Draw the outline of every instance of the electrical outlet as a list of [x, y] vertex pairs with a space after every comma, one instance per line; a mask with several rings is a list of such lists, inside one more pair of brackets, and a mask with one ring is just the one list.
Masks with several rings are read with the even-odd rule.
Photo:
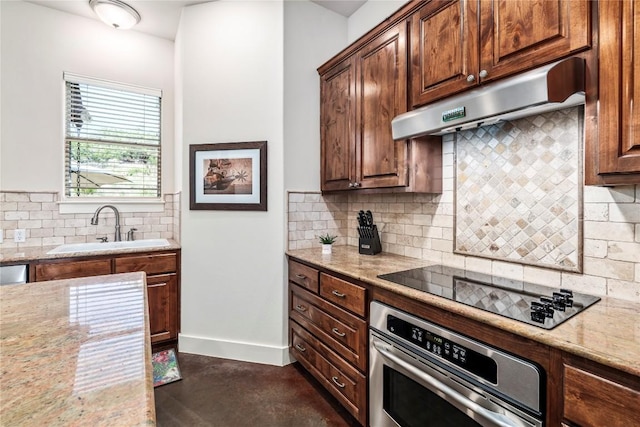
[[14, 242], [25, 242], [26, 238], [26, 230], [24, 229], [16, 229], [14, 232]]
[[0, 243], [3, 243], [4, 234], [4, 230], [0, 229]]

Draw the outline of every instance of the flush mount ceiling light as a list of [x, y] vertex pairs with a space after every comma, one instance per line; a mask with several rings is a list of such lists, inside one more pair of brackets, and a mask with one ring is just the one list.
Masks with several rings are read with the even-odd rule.
[[90, 0], [89, 4], [94, 11], [103, 22], [112, 27], [118, 29], [128, 29], [140, 22], [141, 18], [140, 14], [133, 8], [124, 2], [117, 0]]

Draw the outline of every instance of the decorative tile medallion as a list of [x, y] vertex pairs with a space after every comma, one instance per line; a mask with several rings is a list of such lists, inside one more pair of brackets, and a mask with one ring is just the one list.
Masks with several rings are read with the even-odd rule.
[[582, 261], [582, 107], [574, 107], [566, 109], [499, 123], [456, 133], [456, 197], [455, 252], [569, 271], [581, 271]]

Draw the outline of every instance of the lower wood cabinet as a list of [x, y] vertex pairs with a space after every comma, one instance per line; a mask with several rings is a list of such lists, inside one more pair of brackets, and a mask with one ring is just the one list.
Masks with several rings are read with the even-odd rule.
[[178, 278], [176, 273], [147, 276], [147, 291], [149, 311], [150, 338], [152, 345], [158, 343], [177, 340], [179, 328], [178, 287]]
[[595, 363], [565, 356], [563, 363], [562, 381], [563, 401], [562, 419], [565, 425], [578, 425], [582, 427], [627, 427], [640, 425], [640, 379], [617, 371], [606, 368]]
[[31, 282], [67, 279], [121, 273], [143, 271], [147, 274], [147, 292], [149, 311], [150, 339], [154, 351], [171, 347], [177, 348], [178, 334], [180, 330], [180, 250], [159, 252], [141, 253], [123, 255], [107, 255], [94, 257], [70, 258], [34, 261], [30, 265], [29, 277]]
[[293, 260], [289, 260], [289, 299], [290, 353], [306, 369], [335, 397], [360, 424], [366, 425], [368, 412], [367, 401], [368, 336], [366, 288], [339, 278]]
[[533, 362], [544, 372], [545, 402], [545, 426], [584, 427], [623, 427], [640, 426], [640, 376], [636, 376], [570, 353], [553, 346], [473, 320], [440, 307], [436, 307], [376, 286], [349, 279], [326, 268], [300, 262], [291, 258], [289, 262], [289, 309], [290, 353], [308, 371], [364, 426], [368, 421], [368, 343], [369, 305], [374, 299], [454, 331], [463, 331], [465, 335]]

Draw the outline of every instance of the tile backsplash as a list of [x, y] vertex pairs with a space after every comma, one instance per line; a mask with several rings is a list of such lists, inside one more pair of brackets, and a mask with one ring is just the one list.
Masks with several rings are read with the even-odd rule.
[[[0, 249], [92, 242], [101, 237], [106, 237], [113, 241], [115, 218], [112, 211], [107, 209], [101, 212], [99, 225], [90, 225], [92, 214], [60, 214], [58, 203], [58, 193], [48, 192], [0, 192], [0, 222], [3, 234], [3, 241], [0, 245]], [[120, 212], [121, 222], [121, 232], [124, 239], [129, 228], [136, 228], [135, 239], [165, 238], [179, 240], [180, 230], [180, 193], [164, 195], [164, 210], [160, 212]], [[26, 240], [23, 244], [14, 242], [14, 229], [26, 229]]]
[[582, 251], [581, 235], [582, 231], [582, 155], [579, 142], [582, 138], [582, 106], [560, 110], [457, 132], [455, 143], [456, 172], [455, 211], [455, 252], [570, 271], [581, 271]]
[[584, 187], [582, 199], [583, 217], [583, 273], [572, 272], [454, 253], [454, 180], [454, 135], [444, 135], [443, 140], [443, 194], [388, 194], [366, 195], [359, 194], [323, 195], [318, 192], [288, 192], [288, 249], [318, 247], [316, 236], [327, 231], [340, 235], [337, 243], [358, 247], [357, 213], [360, 209], [371, 210], [380, 230], [383, 251], [500, 276], [519, 281], [527, 281], [554, 287], [561, 287], [596, 295], [608, 295], [616, 298], [640, 302], [640, 186], [602, 187]]

